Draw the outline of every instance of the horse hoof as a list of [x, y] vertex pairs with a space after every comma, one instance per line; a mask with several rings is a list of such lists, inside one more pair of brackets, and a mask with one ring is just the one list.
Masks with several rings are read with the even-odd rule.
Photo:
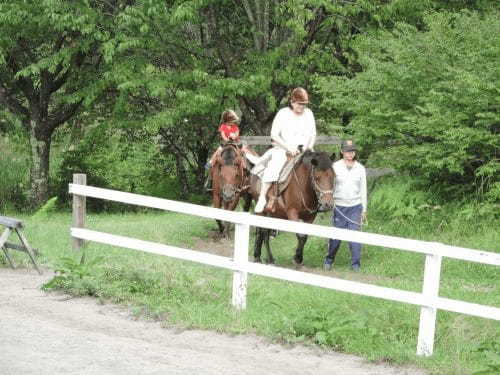
[[297, 269], [298, 268], [299, 268], [303, 266], [303, 262], [298, 262], [294, 257], [293, 262]]
[[262, 263], [261, 259], [259, 258], [254, 258], [254, 262], [257, 263]]

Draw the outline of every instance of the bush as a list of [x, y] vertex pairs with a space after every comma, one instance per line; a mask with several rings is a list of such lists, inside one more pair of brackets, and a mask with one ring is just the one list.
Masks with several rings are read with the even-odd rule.
[[[82, 141], [77, 145], [63, 152], [61, 165], [54, 184], [55, 193], [62, 204], [67, 204], [69, 197], [67, 193], [68, 185], [71, 181], [74, 173], [87, 173], [87, 185], [171, 199], [177, 198], [179, 191], [178, 184], [172, 172], [172, 162], [160, 153], [153, 137], [138, 132], [126, 131], [102, 124], [98, 127], [90, 128]], [[92, 210], [112, 209], [123, 208], [123, 204], [115, 204], [111, 202], [88, 200], [88, 207]]]

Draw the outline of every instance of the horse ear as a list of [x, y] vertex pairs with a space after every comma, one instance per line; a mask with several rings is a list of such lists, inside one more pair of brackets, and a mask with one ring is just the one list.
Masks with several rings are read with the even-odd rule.
[[330, 160], [335, 161], [336, 159], [336, 154], [334, 151], [330, 156]]

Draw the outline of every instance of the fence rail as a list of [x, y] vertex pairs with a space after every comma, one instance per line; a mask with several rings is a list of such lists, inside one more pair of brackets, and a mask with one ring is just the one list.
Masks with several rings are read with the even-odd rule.
[[[242, 136], [240, 140], [245, 141], [249, 145], [271, 145], [271, 136]], [[317, 135], [315, 143], [317, 145], [341, 145], [341, 138], [336, 136]]]
[[[81, 219], [78, 226], [71, 228], [71, 235], [73, 239], [93, 241], [172, 257], [233, 270], [233, 285], [232, 304], [236, 309], [246, 309], [246, 294], [248, 273], [351, 293], [421, 306], [421, 310], [417, 348], [417, 354], [429, 356], [433, 353], [435, 326], [437, 309], [445, 310], [479, 317], [500, 320], [500, 308], [439, 297], [439, 288], [442, 258], [446, 257], [492, 265], [500, 266], [500, 254], [451, 246], [435, 242], [419, 241], [391, 236], [360, 232], [259, 216], [241, 212], [230, 212], [219, 209], [135, 194], [77, 184], [69, 184], [69, 192], [78, 200], [87, 197], [102, 199], [153, 208], [183, 213], [235, 223], [234, 253], [232, 258], [224, 257], [126, 237], [85, 229]], [[425, 254], [424, 280], [422, 293], [413, 292], [379, 286], [249, 262], [248, 258], [250, 226], [255, 226], [328, 238], [335, 238]]]

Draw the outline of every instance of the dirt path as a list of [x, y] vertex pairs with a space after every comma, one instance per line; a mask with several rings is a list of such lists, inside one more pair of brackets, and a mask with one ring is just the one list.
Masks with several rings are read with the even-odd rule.
[[385, 364], [371, 364], [357, 357], [298, 346], [289, 348], [269, 343], [264, 339], [253, 336], [229, 336], [207, 331], [188, 330], [180, 332], [174, 329], [162, 328], [159, 323], [132, 319], [128, 311], [114, 305], [99, 305], [96, 300], [88, 298], [70, 298], [64, 295], [39, 291], [40, 285], [52, 276], [46, 271], [44, 277], [31, 270], [20, 270], [0, 269], [0, 374], [18, 375], [42, 374], [121, 374], [253, 374], [315, 374], [390, 375], [395, 374], [420, 375], [425, 373], [414, 369], [389, 367]]

